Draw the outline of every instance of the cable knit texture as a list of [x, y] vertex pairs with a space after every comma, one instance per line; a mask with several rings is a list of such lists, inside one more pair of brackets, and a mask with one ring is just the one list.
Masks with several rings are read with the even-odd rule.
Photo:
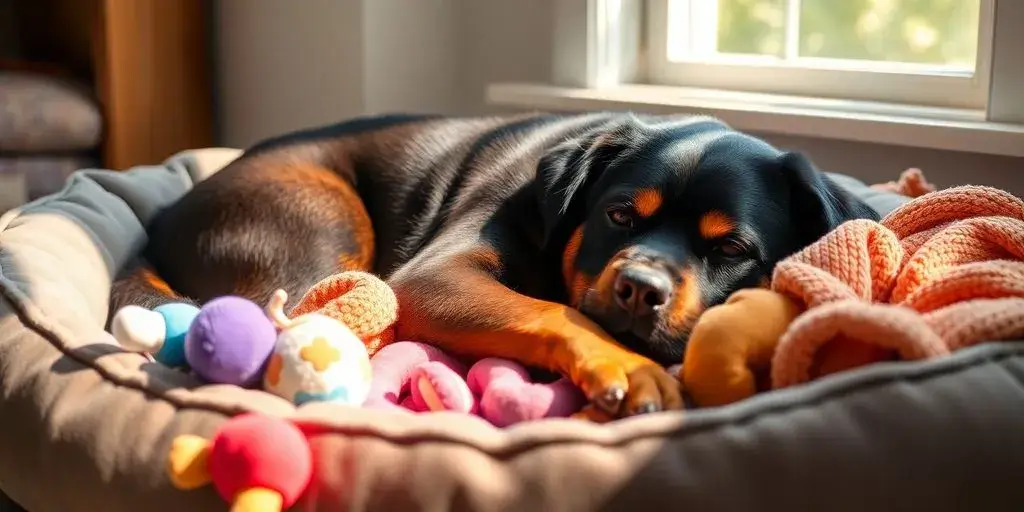
[[791, 323], [776, 347], [772, 363], [772, 387], [779, 388], [802, 383], [822, 375], [882, 360], [917, 360], [940, 356], [980, 342], [1024, 337], [1024, 201], [1008, 193], [988, 187], [962, 186], [925, 194], [899, 207], [880, 222], [857, 220], [847, 222], [802, 251], [780, 262], [774, 271], [772, 288], [808, 309]]
[[345, 324], [364, 342], [371, 358], [380, 348], [394, 341], [394, 325], [397, 319], [398, 309], [397, 299], [392, 290], [384, 281], [372, 274], [358, 271], [345, 271], [328, 277], [311, 287], [291, 312], [292, 316], [316, 312], [333, 318]]

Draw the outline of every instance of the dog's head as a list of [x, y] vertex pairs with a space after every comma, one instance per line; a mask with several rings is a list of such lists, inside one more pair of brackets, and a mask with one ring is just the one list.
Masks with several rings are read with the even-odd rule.
[[849, 218], [878, 218], [872, 209], [834, 184], [799, 153], [780, 151], [760, 139], [734, 131], [714, 120], [702, 118], [651, 122], [628, 116], [567, 141], [550, 150], [540, 161], [541, 201], [546, 243], [561, 253], [562, 273], [569, 303], [586, 314], [627, 346], [665, 365], [680, 362], [693, 324], [706, 308], [720, 303], [739, 288], [764, 286], [776, 262], [808, 245]]

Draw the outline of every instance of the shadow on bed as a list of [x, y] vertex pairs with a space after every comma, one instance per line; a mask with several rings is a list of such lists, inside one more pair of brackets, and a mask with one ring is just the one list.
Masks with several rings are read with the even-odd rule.
[[[116, 355], [120, 356], [126, 353], [123, 348], [105, 343], [96, 343], [73, 348], [59, 358], [50, 366], [53, 373], [64, 374], [82, 371], [91, 371], [95, 368], [100, 367], [97, 363], [102, 358]], [[138, 370], [147, 376], [140, 383], [139, 390], [146, 392], [179, 388], [184, 389], [194, 389], [204, 385], [203, 381], [187, 373], [167, 367], [157, 362], [148, 361], [139, 365]]]

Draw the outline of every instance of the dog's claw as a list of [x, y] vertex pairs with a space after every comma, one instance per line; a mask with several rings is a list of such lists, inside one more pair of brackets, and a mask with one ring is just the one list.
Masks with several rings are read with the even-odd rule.
[[596, 401], [599, 406], [607, 412], [614, 414], [618, 409], [625, 397], [625, 392], [622, 388], [616, 387], [612, 387], [606, 391], [603, 395], [599, 396]]
[[638, 407], [635, 412], [637, 414], [647, 414], [657, 412], [661, 409], [656, 403], [648, 402]]

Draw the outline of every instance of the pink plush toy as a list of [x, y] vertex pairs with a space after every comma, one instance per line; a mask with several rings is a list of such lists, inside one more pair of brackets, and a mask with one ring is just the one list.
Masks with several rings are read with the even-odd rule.
[[465, 365], [435, 347], [417, 342], [401, 341], [384, 346], [371, 358], [372, 378], [369, 395], [362, 405], [369, 408], [406, 409], [418, 412], [448, 410], [470, 413], [476, 413], [476, 402], [463, 377], [466, 373]]
[[448, 410], [479, 415], [498, 427], [506, 427], [524, 421], [553, 417], [567, 417], [582, 408], [585, 402], [582, 393], [564, 377], [552, 383], [531, 383], [526, 368], [511, 361], [495, 358], [481, 359], [466, 372], [463, 364], [434, 347], [421, 343], [404, 341], [391, 344], [381, 349], [371, 360], [373, 372], [370, 395], [364, 403], [364, 407], [399, 409], [421, 412]]
[[479, 414], [497, 427], [505, 427], [524, 421], [553, 417], [567, 417], [581, 409], [584, 404], [584, 397], [577, 387], [567, 379], [561, 378], [552, 383], [530, 383], [527, 369], [512, 361], [496, 358], [486, 358], [475, 363], [469, 371], [467, 379], [470, 389], [479, 399]]

